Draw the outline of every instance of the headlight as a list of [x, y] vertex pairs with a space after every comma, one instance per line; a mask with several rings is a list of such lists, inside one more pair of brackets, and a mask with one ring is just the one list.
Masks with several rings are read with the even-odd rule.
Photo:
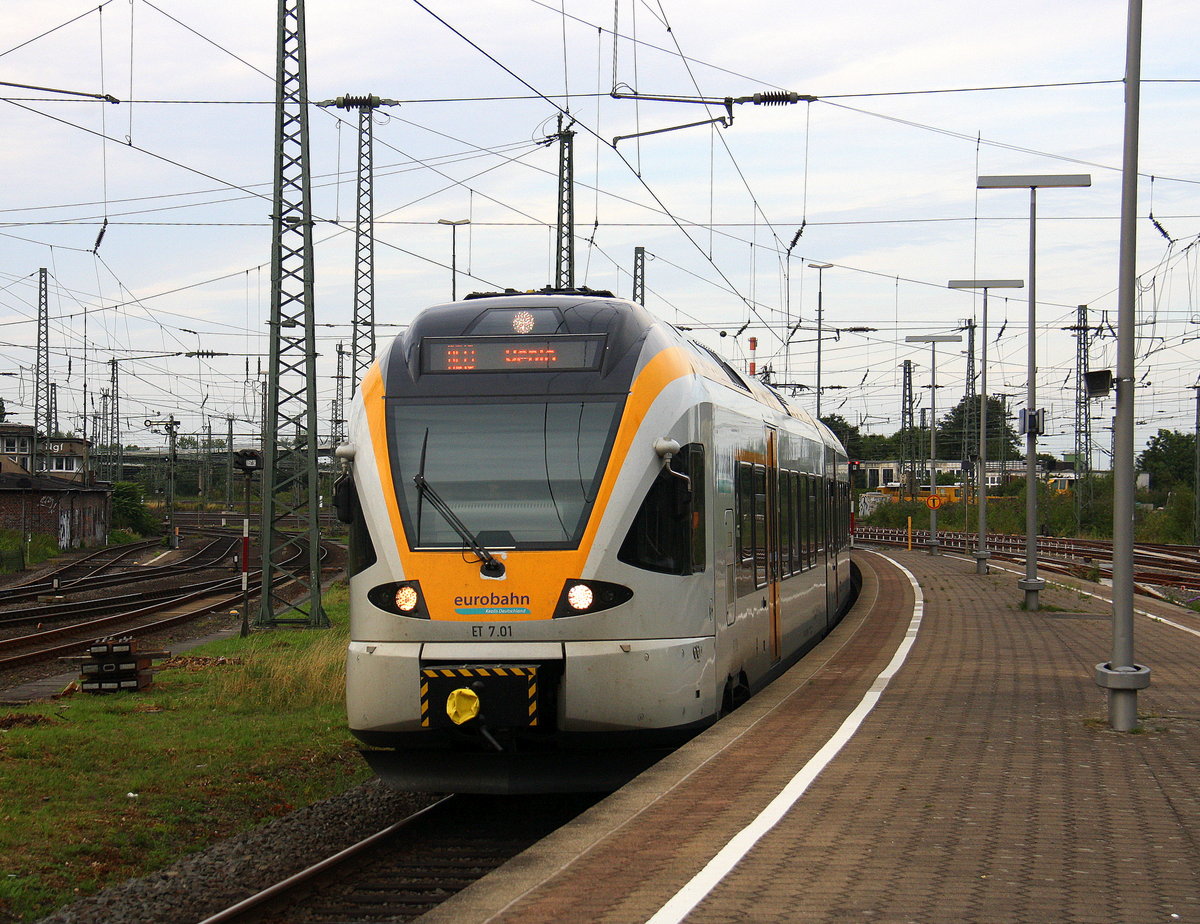
[[565, 582], [553, 615], [557, 618], [569, 617], [598, 612], [612, 608], [629, 601], [633, 595], [632, 590], [621, 585], [607, 582], [573, 579]]
[[586, 585], [581, 583], [570, 586], [567, 592], [567, 602], [574, 610], [584, 611], [591, 608], [594, 600], [594, 595], [591, 589]]
[[419, 601], [418, 595], [415, 589], [411, 586], [406, 585], [399, 588], [395, 594], [394, 601], [398, 609], [405, 613], [411, 613], [416, 607]]
[[375, 606], [392, 614], [414, 618], [430, 619], [418, 581], [404, 581], [383, 584], [370, 589], [367, 594], [368, 600]]

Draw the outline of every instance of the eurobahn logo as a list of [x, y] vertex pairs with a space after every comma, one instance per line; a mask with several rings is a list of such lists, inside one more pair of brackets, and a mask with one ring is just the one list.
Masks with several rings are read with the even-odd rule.
[[454, 598], [455, 612], [460, 615], [526, 615], [531, 613], [529, 595], [511, 593], [505, 594], [490, 593], [475, 595], [461, 595]]

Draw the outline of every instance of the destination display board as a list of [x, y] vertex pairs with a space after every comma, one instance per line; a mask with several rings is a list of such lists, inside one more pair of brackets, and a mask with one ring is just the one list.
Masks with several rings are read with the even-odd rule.
[[604, 336], [552, 335], [544, 337], [519, 336], [444, 338], [427, 337], [422, 340], [422, 370], [426, 373], [447, 373], [545, 371], [591, 371], [599, 368], [605, 340]]

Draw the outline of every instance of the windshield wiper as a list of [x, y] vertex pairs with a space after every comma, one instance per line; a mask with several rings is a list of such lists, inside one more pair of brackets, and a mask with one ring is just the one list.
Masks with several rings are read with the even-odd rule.
[[501, 578], [505, 572], [505, 565], [481, 545], [475, 535], [465, 526], [440, 495], [425, 478], [424, 471], [428, 434], [427, 428], [422, 449], [420, 470], [412, 479], [418, 491], [418, 524], [417, 537], [420, 542], [420, 503], [426, 496], [434, 508], [461, 538], [481, 562], [481, 575], [491, 578]]

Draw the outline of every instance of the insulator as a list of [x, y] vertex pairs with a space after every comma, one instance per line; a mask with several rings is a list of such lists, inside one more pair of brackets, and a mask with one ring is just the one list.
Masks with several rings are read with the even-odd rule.
[[755, 93], [753, 96], [753, 102], [757, 105], [784, 105], [798, 102], [800, 98], [798, 92], [786, 91], [774, 91], [763, 93]]
[[337, 102], [338, 108], [353, 109], [371, 108], [378, 104], [378, 98], [370, 95], [362, 96], [353, 96], [348, 94], [338, 98]]

